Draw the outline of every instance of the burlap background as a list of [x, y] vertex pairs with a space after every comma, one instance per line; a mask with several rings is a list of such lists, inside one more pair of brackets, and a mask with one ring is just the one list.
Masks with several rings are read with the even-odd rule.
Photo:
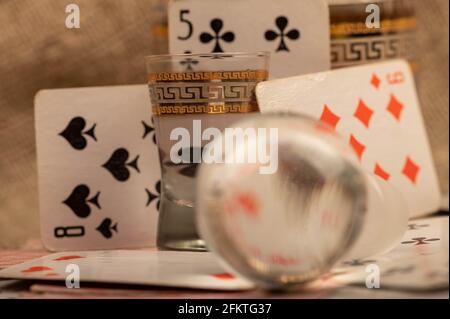
[[[33, 97], [38, 90], [45, 88], [72, 87], [140, 83], [144, 83], [145, 75], [143, 56], [152, 53], [161, 53], [167, 51], [164, 41], [160, 41], [151, 27], [159, 15], [155, 7], [156, 0], [73, 0], [81, 7], [81, 30], [69, 30], [65, 28], [65, 6], [71, 2], [64, 0], [1, 0], [0, 5], [0, 223], [0, 247], [19, 247], [29, 238], [39, 236], [33, 107]], [[418, 0], [418, 13], [420, 26], [419, 41], [419, 63], [423, 69], [420, 86], [423, 110], [429, 130], [435, 157], [444, 190], [448, 188], [448, 0]]]

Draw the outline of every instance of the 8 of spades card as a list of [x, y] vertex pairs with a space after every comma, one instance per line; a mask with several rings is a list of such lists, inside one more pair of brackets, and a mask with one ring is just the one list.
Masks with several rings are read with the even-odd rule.
[[40, 212], [42, 240], [46, 248], [54, 251], [80, 249], [105, 249], [131, 247], [149, 247], [155, 245], [158, 212], [160, 169], [147, 89], [145, 85], [128, 86], [46, 90], [38, 92], [35, 100], [36, 136], [39, 180]]

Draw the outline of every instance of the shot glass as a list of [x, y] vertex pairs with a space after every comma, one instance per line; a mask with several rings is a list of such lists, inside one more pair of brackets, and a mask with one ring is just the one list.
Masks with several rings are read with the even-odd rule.
[[255, 95], [255, 88], [258, 83], [267, 79], [269, 54], [265, 52], [251, 53], [191, 54], [148, 56], [146, 60], [148, 75], [148, 83], [160, 160], [162, 176], [161, 199], [157, 243], [159, 249], [182, 250], [205, 250], [204, 241], [199, 237], [195, 223], [195, 178], [197, 166], [202, 162], [202, 148], [214, 138], [212, 131], [222, 130], [247, 114], [259, 111]]

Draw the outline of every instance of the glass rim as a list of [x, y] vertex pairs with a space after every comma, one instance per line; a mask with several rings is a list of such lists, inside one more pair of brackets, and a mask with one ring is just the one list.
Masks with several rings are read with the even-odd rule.
[[148, 55], [144, 57], [146, 62], [163, 60], [173, 58], [197, 58], [220, 57], [233, 57], [244, 58], [249, 57], [247, 58], [262, 57], [270, 57], [270, 51], [256, 51], [254, 52], [232, 52], [210, 53], [192, 53], [170, 54], [166, 54]]

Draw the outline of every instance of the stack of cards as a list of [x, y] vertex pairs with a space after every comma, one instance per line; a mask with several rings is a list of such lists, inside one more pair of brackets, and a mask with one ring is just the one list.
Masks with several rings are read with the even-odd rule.
[[71, 265], [76, 265], [81, 284], [88, 282], [117, 283], [125, 284], [146, 285], [187, 288], [223, 290], [245, 290], [253, 288], [253, 284], [243, 279], [229, 273], [221, 266], [216, 258], [210, 253], [158, 251], [139, 251], [117, 250], [115, 251], [75, 252], [54, 254], [28, 262], [0, 271], [0, 278], [13, 278], [47, 280], [58, 281], [65, 280], [69, 273], [73, 273], [74, 267], [67, 267]]
[[[0, 271], [0, 278], [14, 278], [64, 282], [74, 274], [75, 265], [78, 269], [81, 289], [88, 282], [142, 285], [232, 291], [250, 290], [255, 286], [246, 280], [228, 272], [211, 253], [140, 251], [118, 250], [120, 251], [75, 252], [57, 253], [16, 265]], [[448, 216], [439, 218], [418, 219], [408, 225], [408, 230], [399, 244], [388, 254], [361, 260], [346, 260], [341, 262], [328, 274], [307, 286], [306, 292], [328, 291], [349, 285], [366, 290], [367, 268], [376, 266], [379, 270], [380, 288], [401, 291], [435, 291], [444, 289], [448, 290]]]

